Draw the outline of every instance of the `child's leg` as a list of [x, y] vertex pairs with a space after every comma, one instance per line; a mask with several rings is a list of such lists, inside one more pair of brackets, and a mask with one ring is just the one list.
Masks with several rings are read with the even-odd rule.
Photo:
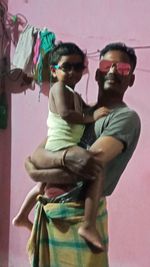
[[15, 217], [13, 218], [12, 223], [13, 225], [18, 226], [24, 226], [28, 228], [30, 231], [32, 228], [33, 223], [29, 220], [28, 216], [30, 212], [36, 203], [36, 198], [38, 195], [39, 194], [44, 194], [44, 190], [45, 184], [39, 183], [37, 185], [32, 188], [32, 189], [27, 195], [19, 211]]
[[102, 243], [101, 237], [99, 233], [96, 228], [96, 223], [97, 213], [98, 209], [99, 201], [102, 195], [103, 183], [103, 174], [100, 174], [98, 178], [94, 181], [90, 182], [88, 186], [87, 191], [85, 203], [85, 213], [83, 225], [79, 228], [78, 232], [84, 239], [90, 243], [97, 249], [101, 251], [104, 251], [104, 247]]

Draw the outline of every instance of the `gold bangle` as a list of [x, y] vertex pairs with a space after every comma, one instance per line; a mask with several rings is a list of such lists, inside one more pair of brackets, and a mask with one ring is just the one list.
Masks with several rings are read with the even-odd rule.
[[65, 158], [67, 153], [69, 149], [70, 148], [66, 148], [63, 152], [61, 160], [61, 166], [64, 167], [65, 167]]

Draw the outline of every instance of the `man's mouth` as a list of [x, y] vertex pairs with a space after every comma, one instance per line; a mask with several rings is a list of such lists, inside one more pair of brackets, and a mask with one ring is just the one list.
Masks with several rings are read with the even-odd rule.
[[120, 83], [120, 82], [119, 78], [113, 75], [109, 75], [105, 77], [105, 81], [110, 83], [114, 83], [112, 84], [116, 83]]
[[110, 83], [116, 83], [116, 80], [114, 79], [106, 79], [105, 81], [109, 82]]

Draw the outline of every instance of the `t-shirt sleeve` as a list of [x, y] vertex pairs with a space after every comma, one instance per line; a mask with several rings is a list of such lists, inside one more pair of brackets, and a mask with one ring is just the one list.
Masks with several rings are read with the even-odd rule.
[[140, 132], [141, 126], [140, 120], [138, 115], [135, 111], [129, 110], [128, 111], [121, 113], [117, 113], [111, 116], [113, 117], [109, 120], [109, 121], [107, 126], [102, 133], [101, 136], [111, 136], [123, 142], [124, 146], [125, 149], [131, 146], [133, 142], [136, 144], [138, 140]]

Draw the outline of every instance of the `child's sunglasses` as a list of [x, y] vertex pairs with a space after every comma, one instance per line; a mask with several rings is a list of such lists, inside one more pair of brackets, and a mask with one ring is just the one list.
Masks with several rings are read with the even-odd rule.
[[129, 75], [131, 69], [131, 65], [129, 63], [121, 62], [115, 63], [111, 61], [107, 60], [101, 60], [99, 66], [100, 71], [104, 73], [108, 73], [111, 67], [114, 66], [116, 67], [117, 71], [120, 75], [126, 76]]
[[64, 72], [68, 72], [72, 71], [72, 69], [76, 72], [80, 72], [84, 70], [85, 68], [84, 64], [80, 62], [81, 63], [65, 63], [60, 66], [61, 65], [57, 65], [59, 64], [52, 66], [56, 69], [59, 69], [63, 71]]

